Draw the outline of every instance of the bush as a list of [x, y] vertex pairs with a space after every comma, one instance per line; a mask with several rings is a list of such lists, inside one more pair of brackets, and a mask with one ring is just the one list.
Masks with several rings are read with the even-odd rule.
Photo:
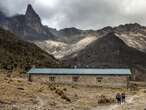
[[67, 91], [67, 88], [63, 88], [63, 91]]
[[106, 96], [102, 95], [99, 97], [98, 104], [110, 104], [115, 102], [115, 100], [111, 98], [107, 98]]
[[19, 90], [24, 90], [24, 88], [20, 87], [16, 88]]
[[53, 91], [57, 89], [55, 86], [49, 86], [50, 90]]
[[143, 93], [146, 93], [146, 90], [144, 90]]
[[64, 94], [60, 97], [63, 99], [67, 101], [67, 102], [71, 102], [71, 99]]
[[55, 93], [59, 95], [60, 96], [61, 96], [65, 93], [61, 90], [59, 89], [56, 89]]
[[59, 89], [56, 89], [55, 93], [59, 95], [60, 97], [68, 102], [71, 102], [71, 99], [65, 95], [64, 91]]

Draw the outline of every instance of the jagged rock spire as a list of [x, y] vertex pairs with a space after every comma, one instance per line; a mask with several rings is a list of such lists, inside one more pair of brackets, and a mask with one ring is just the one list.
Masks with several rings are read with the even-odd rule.
[[31, 4], [28, 4], [27, 9], [25, 15], [26, 19], [33, 20], [34, 21], [35, 20], [37, 22], [41, 22], [41, 20], [38, 14], [36, 13]]
[[30, 5], [29, 3], [27, 7], [26, 14], [25, 15], [27, 16], [31, 14], [32, 15], [36, 15], [36, 13], [32, 7], [31, 3]]
[[6, 16], [1, 10], [0, 13], [0, 21], [4, 22], [2, 21], [6, 19]]

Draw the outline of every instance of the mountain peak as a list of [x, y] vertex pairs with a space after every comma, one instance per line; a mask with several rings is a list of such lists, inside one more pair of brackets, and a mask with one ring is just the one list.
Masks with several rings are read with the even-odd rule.
[[28, 4], [27, 9], [25, 15], [27, 17], [29, 17], [33, 19], [34, 18], [35, 18], [40, 21], [40, 18], [38, 14], [36, 13], [31, 4]]
[[26, 16], [27, 15], [31, 13], [32, 14], [36, 14], [36, 13], [33, 8], [31, 4], [28, 4], [26, 12]]
[[66, 36], [74, 35], [79, 34], [81, 34], [82, 30], [78, 29], [74, 27], [70, 27], [72, 28], [65, 28], [60, 30], [60, 32], [64, 33]]
[[[106, 35], [99, 39], [98, 41], [101, 41], [99, 43], [103, 42], [102, 43], [105, 43], [108, 44], [109, 43], [110, 45], [116, 44], [116, 45], [114, 45], [113, 47], [116, 47], [118, 45], [119, 46], [119, 45], [125, 45], [125, 43], [123, 42], [123, 40], [118, 37], [118, 34], [114, 32], [110, 32]], [[110, 43], [109, 42], [110, 42]], [[112, 43], [111, 42], [112, 42]]]
[[116, 31], [123, 32], [136, 32], [141, 29], [145, 27], [140, 25], [141, 24], [135, 23], [128, 23], [130, 24], [120, 25], [119, 26], [114, 28]]
[[31, 9], [32, 7], [32, 5], [31, 4], [27, 4], [29, 5], [26, 7]]
[[37, 25], [36, 24], [42, 25], [41, 24], [41, 20], [38, 14], [36, 13], [31, 4], [28, 4], [27, 9], [25, 15], [26, 24], [30, 24], [29, 25], [31, 24], [33, 27]]
[[139, 27], [137, 28], [141, 27], [141, 25], [137, 23], [128, 23], [130, 24], [121, 25], [119, 26], [124, 27], [132, 28], [135, 27]]

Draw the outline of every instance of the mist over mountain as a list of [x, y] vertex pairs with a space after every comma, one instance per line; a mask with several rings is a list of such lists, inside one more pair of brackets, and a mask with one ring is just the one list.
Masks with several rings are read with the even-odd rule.
[[[141, 24], [135, 23], [128, 24], [122, 25], [120, 25], [116, 27], [112, 27], [108, 26], [98, 30], [84, 30], [78, 29], [74, 27], [58, 30], [43, 25], [39, 16], [35, 11], [31, 5], [30, 4], [27, 6], [26, 13], [23, 15], [16, 15], [12, 17], [7, 17], [2, 13], [0, 13], [0, 27], [16, 34], [20, 39], [31, 42], [35, 44], [45, 51], [57, 58], [60, 59], [66, 63], [71, 66], [78, 65], [82, 67], [84, 67], [88, 65], [92, 67], [97, 66], [95, 67], [102, 66], [126, 66], [133, 65], [137, 64], [146, 65], [144, 59], [145, 61], [146, 45], [146, 27], [139, 25]], [[133, 55], [130, 53], [133, 53], [134, 57], [130, 57]], [[125, 56], [128, 59], [124, 59]], [[117, 52], [118, 54], [115, 53]]]
[[26, 11], [25, 15], [16, 15], [12, 17], [7, 17], [1, 14], [0, 17], [1, 18], [5, 17], [5, 19], [4, 20], [0, 20], [0, 26], [5, 29], [15, 33], [20, 36], [21, 36], [21, 39], [28, 40], [45, 40], [54, 36], [48, 31], [50, 30], [47, 30], [45, 26], [42, 25], [41, 20], [39, 16], [34, 10], [30, 4], [29, 4]]

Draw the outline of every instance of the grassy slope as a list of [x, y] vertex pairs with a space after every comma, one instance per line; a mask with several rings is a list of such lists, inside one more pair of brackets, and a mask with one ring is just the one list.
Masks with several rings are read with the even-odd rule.
[[37, 65], [35, 66], [52, 67], [56, 67], [60, 66], [59, 61], [58, 61], [51, 55], [45, 52], [35, 45], [18, 39], [15, 35], [9, 32], [2, 29], [0, 29], [0, 67], [2, 68], [15, 67], [19, 67], [24, 68], [28, 66]]

